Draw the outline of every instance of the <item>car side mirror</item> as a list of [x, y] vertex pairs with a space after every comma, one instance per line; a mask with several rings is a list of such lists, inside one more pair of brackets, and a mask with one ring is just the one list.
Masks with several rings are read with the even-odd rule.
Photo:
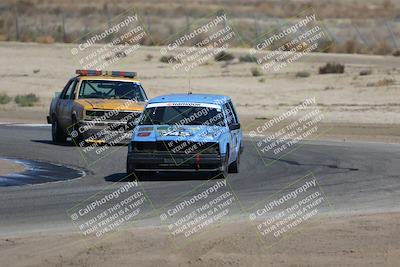
[[61, 92], [55, 92], [54, 94], [54, 98], [59, 98], [59, 97], [61, 94]]
[[233, 124], [229, 125], [229, 130], [237, 130], [241, 128], [240, 123], [231, 123]]

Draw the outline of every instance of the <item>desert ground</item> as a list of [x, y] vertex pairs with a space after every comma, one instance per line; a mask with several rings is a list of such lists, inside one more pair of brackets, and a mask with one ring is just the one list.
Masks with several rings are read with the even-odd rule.
[[[137, 72], [149, 97], [176, 92], [217, 93], [231, 96], [236, 106], [246, 133], [267, 120], [284, 112], [307, 98], [315, 97], [319, 108], [326, 115], [321, 128], [328, 130], [313, 138], [345, 141], [349, 140], [394, 143], [400, 143], [400, 74], [399, 59], [391, 56], [354, 55], [313, 53], [277, 73], [270, 73], [255, 77], [250, 72], [255, 63], [243, 63], [236, 59], [249, 51], [245, 48], [228, 50], [237, 57], [230, 64], [212, 61], [200, 66], [190, 73], [174, 71], [167, 63], [160, 62], [160, 48], [143, 46], [134, 55], [122, 59], [113, 69]], [[383, 210], [379, 213], [363, 214], [342, 214], [325, 216], [318, 223], [304, 229], [290, 238], [282, 241], [270, 248], [254, 241], [257, 237], [245, 222], [220, 224], [221, 231], [205, 234], [201, 239], [180, 251], [172, 248], [167, 241], [166, 229], [159, 227], [139, 227], [120, 230], [110, 238], [94, 246], [87, 246], [78, 233], [38, 232], [27, 234], [4, 236], [0, 239], [0, 258], [5, 266], [102, 266], [119, 265], [130, 262], [136, 266], [335, 266], [397, 266], [400, 258], [399, 223], [400, 215]], [[13, 101], [0, 107], [0, 121], [6, 123], [44, 123], [52, 96], [60, 90], [80, 65], [69, 56], [72, 45], [1, 42], [0, 47], [0, 93], [5, 93], [13, 97], [20, 94], [35, 93], [41, 100], [33, 107], [18, 107]], [[318, 68], [329, 62], [345, 64], [345, 73], [318, 75]], [[301, 78], [296, 75], [299, 71], [311, 73], [309, 77]], [[371, 75], [359, 75], [364, 70], [371, 70]], [[10, 171], [9, 165], [5, 170]]]
[[[71, 181], [14, 187], [0, 186], [0, 266], [268, 266], [400, 266], [400, 216], [398, 205], [400, 193], [398, 167], [400, 145], [400, 19], [400, 0], [251, 0], [200, 0], [188, 1], [166, 0], [111, 1], [45, 0], [3, 0], [0, 4], [0, 97], [8, 96], [11, 101], [0, 105], [0, 156], [45, 161], [87, 169], [79, 162], [80, 156], [73, 146], [57, 146], [51, 142], [50, 127], [44, 127], [51, 99], [82, 66], [70, 52], [82, 38], [94, 30], [109, 27], [120, 14], [137, 13], [151, 38], [145, 37], [139, 49], [110, 66], [109, 70], [136, 71], [149, 97], [172, 93], [212, 93], [230, 95], [238, 111], [247, 144], [240, 174], [229, 176], [236, 190], [251, 204], [260, 195], [270, 195], [301, 172], [315, 170], [329, 198], [338, 206], [337, 210], [321, 214], [309, 224], [270, 247], [261, 241], [246, 213], [222, 222], [212, 231], [207, 231], [194, 242], [179, 249], [171, 244], [167, 227], [159, 226], [158, 215], [151, 221], [125, 226], [96, 243], [87, 243], [64, 211], [111, 186], [117, 187], [119, 183], [105, 178], [123, 175], [126, 153], [126, 146], [88, 171], [85, 177]], [[260, 67], [254, 62], [242, 62], [239, 57], [248, 55], [256, 40], [273, 29], [282, 29], [299, 14], [311, 7], [321, 22], [327, 28], [333, 45], [322, 51], [330, 53], [310, 53], [279, 71], [254, 74]], [[161, 62], [161, 50], [172, 36], [182, 31], [190, 32], [198, 22], [224, 12], [242, 39], [227, 50], [235, 57], [230, 62], [210, 60], [188, 72], [173, 70], [172, 64]], [[309, 144], [270, 168], [265, 169], [257, 152], [252, 150], [249, 134], [269, 120], [289, 110], [303, 101], [315, 97], [317, 109], [325, 116], [318, 126], [318, 133], [307, 137]], [[185, 181], [149, 181], [143, 182], [153, 194], [152, 199], [164, 203], [169, 196], [175, 197], [200, 183], [191, 177]], [[24, 169], [23, 165], [0, 159], [0, 176], [17, 177]], [[31, 107], [21, 107], [13, 100], [17, 95], [35, 94], [40, 100]], [[328, 63], [344, 64], [344, 74], [319, 74], [319, 68]]]
[[202, 236], [196, 242], [178, 250], [172, 246], [164, 228], [145, 227], [119, 231], [109, 238], [96, 245], [88, 245], [79, 234], [63, 233], [37, 233], [0, 239], [0, 256], [4, 265], [9, 266], [36, 266], [101, 266], [122, 265], [130, 262], [136, 266], [398, 266], [400, 254], [399, 227], [398, 221], [400, 218], [398, 213], [384, 213], [359, 215], [326, 217], [311, 227], [307, 227], [288, 239], [283, 240], [271, 247], [267, 247], [262, 243], [257, 242], [258, 237], [254, 230], [248, 224], [241, 222], [220, 225], [217, 230]]
[[[248, 49], [229, 49], [237, 57], [230, 64], [211, 60], [189, 72], [173, 70], [170, 64], [160, 62], [160, 48], [144, 46], [131, 55], [118, 61], [112, 68], [117, 70], [136, 71], [149, 97], [172, 93], [185, 93], [189, 91], [196, 93], [213, 93], [229, 95], [233, 100], [239, 112], [245, 131], [250, 131], [267, 120], [284, 112], [307, 98], [315, 97], [318, 107], [325, 116], [321, 126], [329, 130], [324, 131], [323, 137], [342, 140], [361, 138], [365, 140], [374, 141], [399, 142], [400, 105], [400, 76], [399, 59], [392, 56], [382, 56], [314, 53], [306, 55], [302, 59], [275, 73], [264, 73], [256, 77], [252, 76], [251, 69], [257, 67], [256, 63], [239, 62], [238, 56], [248, 54]], [[55, 92], [61, 91], [67, 80], [74, 76], [75, 70], [79, 68], [79, 63], [71, 56], [70, 51], [73, 45], [63, 44], [46, 44], [2, 42], [0, 46], [0, 74], [1, 78], [0, 93], [5, 93], [13, 97], [19, 94], [33, 93], [40, 97], [39, 103], [33, 107], [22, 108], [11, 102], [5, 105], [0, 105], [0, 119], [4, 122], [31, 122], [44, 123], [51, 99]], [[318, 69], [329, 61], [344, 64], [346, 69], [343, 74], [318, 74]], [[311, 76], [303, 78], [295, 76], [299, 72], [308, 72]], [[360, 71], [371, 71], [370, 75], [360, 75]]]

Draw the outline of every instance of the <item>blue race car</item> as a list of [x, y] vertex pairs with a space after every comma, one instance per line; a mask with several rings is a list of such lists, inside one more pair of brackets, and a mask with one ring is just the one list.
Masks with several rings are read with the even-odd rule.
[[148, 103], [142, 115], [139, 123], [135, 128], [132, 135], [132, 139], [128, 147], [127, 164], [127, 173], [135, 172], [136, 174], [148, 172], [186, 171], [193, 172], [205, 171], [218, 173], [226, 176], [228, 172], [239, 173], [240, 154], [243, 152], [242, 132], [237, 114], [230, 98], [226, 96], [206, 94], [192, 94], [174, 94], [161, 96], [151, 99]]

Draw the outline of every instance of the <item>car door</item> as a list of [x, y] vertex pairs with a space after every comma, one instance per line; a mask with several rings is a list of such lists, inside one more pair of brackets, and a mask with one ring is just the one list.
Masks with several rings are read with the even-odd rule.
[[[69, 92], [67, 92], [65, 102], [63, 106], [63, 110], [62, 111], [65, 116], [65, 123], [67, 128], [72, 126], [72, 113], [74, 105], [74, 101], [77, 87], [78, 79], [74, 79], [70, 87], [70, 94]], [[68, 94], [68, 93], [69, 93], [69, 97]]]
[[242, 131], [240, 127], [240, 122], [235, 109], [232, 102], [230, 100], [228, 103], [229, 107], [230, 106], [235, 123], [239, 125], [239, 127], [235, 130], [234, 131], [235, 136], [236, 140], [236, 148], [239, 153], [241, 150], [241, 146], [243, 146], [242, 141]]
[[57, 118], [58, 122], [61, 127], [63, 119], [62, 113], [62, 109], [64, 98], [64, 96], [69, 88], [73, 80], [74, 79], [72, 79], [68, 81], [59, 95], [57, 99], [57, 101], [54, 108], [54, 112]]
[[69, 81], [61, 94], [56, 107], [58, 120], [61, 126], [64, 128], [68, 127], [70, 124], [71, 115], [68, 111], [68, 106], [74, 100], [71, 100], [72, 90], [73, 92], [74, 87], [76, 84], [76, 78], [74, 78]]
[[[230, 139], [229, 144], [229, 163], [230, 163], [236, 160], [237, 150], [237, 130], [233, 130], [229, 129], [229, 133]], [[236, 123], [232, 110], [229, 104], [225, 102], [224, 106], [224, 110], [229, 128], [235, 123]]]

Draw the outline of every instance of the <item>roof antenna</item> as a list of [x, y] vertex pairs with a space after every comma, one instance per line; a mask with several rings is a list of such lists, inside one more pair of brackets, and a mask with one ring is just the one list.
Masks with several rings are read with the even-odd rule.
[[188, 95], [191, 95], [192, 94], [191, 87], [190, 79], [188, 79], [188, 87], [189, 85]]

